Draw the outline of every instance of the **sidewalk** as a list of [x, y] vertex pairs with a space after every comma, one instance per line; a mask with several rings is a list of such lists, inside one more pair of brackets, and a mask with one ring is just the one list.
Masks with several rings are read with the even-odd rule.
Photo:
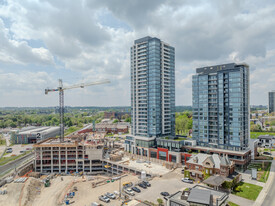
[[253, 205], [254, 201], [238, 196], [237, 195], [229, 194], [229, 196], [228, 200], [232, 202], [241, 206], [246, 206]]
[[269, 191], [270, 188], [273, 183], [275, 175], [275, 160], [273, 160], [272, 163], [270, 171], [269, 177], [265, 185], [265, 186], [260, 193], [254, 204], [254, 206], [261, 206], [263, 202], [264, 201], [266, 196]]

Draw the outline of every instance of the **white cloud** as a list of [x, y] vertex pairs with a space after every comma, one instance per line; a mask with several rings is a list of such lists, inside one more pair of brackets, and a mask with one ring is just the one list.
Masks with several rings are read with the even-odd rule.
[[[247, 62], [251, 67], [251, 104], [267, 104], [267, 91], [275, 88], [274, 78], [275, 32], [275, 6], [268, 1], [218, 1], [198, 1], [138, 0], [126, 1], [122, 0], [110, 1], [103, 0], [75, 1], [71, 2], [63, 1], [30, 1], [8, 0], [6, 4], [0, 7], [0, 63], [7, 63], [16, 65], [23, 64], [27, 66], [31, 64], [50, 65], [51, 69], [39, 67], [38, 71], [45, 72], [51, 72], [51, 77], [68, 78], [68, 84], [81, 81], [90, 81], [108, 78], [113, 82], [109, 85], [103, 85], [82, 91], [80, 96], [77, 90], [68, 93], [67, 103], [75, 105], [79, 104], [94, 105], [130, 105], [130, 49], [135, 39], [148, 35], [158, 37], [176, 48], [176, 105], [191, 104], [191, 77], [195, 72], [195, 68], [207, 65], [213, 65], [232, 62]], [[42, 44], [36, 47], [31, 45], [31, 41], [37, 41]], [[1, 68], [5, 73], [9, 72], [5, 67]], [[114, 21], [122, 23], [111, 26]], [[45, 100], [45, 104], [51, 104], [49, 100]], [[81, 80], [74, 76], [82, 76]], [[1, 82], [0, 87], [6, 87]], [[112, 22], [110, 18], [116, 18]], [[104, 22], [100, 19], [105, 17]], [[83, 98], [83, 103], [79, 102]], [[257, 98], [260, 94], [261, 98]]]

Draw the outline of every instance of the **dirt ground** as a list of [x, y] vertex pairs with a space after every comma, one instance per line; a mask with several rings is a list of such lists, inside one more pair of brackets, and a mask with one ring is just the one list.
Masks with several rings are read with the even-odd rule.
[[68, 185], [69, 185], [77, 178], [70, 176], [65, 176], [67, 177], [63, 177], [63, 181], [62, 182], [61, 177], [57, 177], [51, 180], [51, 183], [50, 187], [42, 187], [41, 194], [37, 196], [32, 205], [35, 206], [54, 206], [58, 205], [58, 202], [61, 198], [61, 196]]
[[0, 188], [0, 190], [7, 190], [7, 194], [5, 195], [0, 195], [0, 205], [7, 206], [18, 206], [19, 199], [22, 187], [23, 187], [24, 183], [11, 183], [4, 186], [5, 187]]
[[[14, 183], [14, 182], [7, 184], [2, 188], [0, 190], [7, 190], [7, 195], [0, 195], [0, 205], [14, 206], [18, 206], [20, 201], [22, 206], [59, 206], [63, 203], [65, 205], [63, 201], [66, 194], [72, 190], [75, 185], [77, 188], [77, 190], [74, 197], [69, 199], [70, 201], [70, 205], [77, 206], [90, 206], [92, 202], [96, 202], [100, 203], [104, 205], [119, 205], [123, 200], [111, 200], [111, 202], [107, 204], [99, 201], [98, 197], [106, 192], [110, 192], [119, 191], [119, 181], [107, 183], [106, 182], [107, 177], [97, 178], [102, 181], [104, 183], [92, 189], [92, 182], [98, 181], [96, 180], [87, 181], [89, 180], [83, 181], [82, 177], [65, 176], [62, 181], [60, 176], [51, 179], [51, 187], [44, 187], [44, 185], [40, 179], [33, 178], [29, 178], [25, 183]], [[129, 175], [122, 178], [121, 183], [128, 182], [138, 182], [138, 177], [136, 176]]]
[[[50, 187], [44, 187], [44, 185], [40, 179], [30, 178], [24, 183], [11, 183], [6, 185], [5, 188], [0, 188], [0, 190], [6, 189], [8, 193], [5, 195], [0, 195], [0, 205], [18, 206], [20, 201], [22, 206], [26, 206], [30, 205], [35, 206], [60, 206], [63, 202], [64, 205], [64, 196], [76, 186], [75, 196], [69, 199], [72, 206], [90, 206], [93, 201], [105, 205], [112, 206], [121, 204], [122, 200], [112, 200], [108, 203], [104, 203], [97, 198], [107, 192], [113, 193], [115, 191], [119, 191], [119, 186], [120, 182], [119, 180], [107, 183], [106, 184], [108, 177], [104, 176], [95, 176], [92, 178], [85, 177], [63, 176], [63, 182], [60, 176], [51, 179], [51, 183]], [[181, 190], [189, 185], [180, 181], [183, 176], [181, 173], [181, 168], [163, 175], [162, 177], [155, 178], [151, 181], [152, 187], [145, 190], [141, 189], [143, 191], [135, 196], [141, 200], [148, 200], [154, 202], [160, 195], [160, 191], [165, 191], [172, 193]], [[139, 180], [138, 176], [128, 175], [122, 178], [121, 183], [130, 182], [137, 183]], [[92, 182], [99, 182], [100, 180], [101, 184], [94, 188], [92, 186]]]

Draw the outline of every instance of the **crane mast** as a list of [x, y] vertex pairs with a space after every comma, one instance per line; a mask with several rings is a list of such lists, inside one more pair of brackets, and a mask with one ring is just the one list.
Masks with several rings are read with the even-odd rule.
[[50, 92], [60, 91], [59, 92], [59, 105], [60, 123], [60, 142], [64, 142], [64, 90], [79, 88], [83, 88], [89, 86], [102, 84], [109, 83], [111, 82], [109, 80], [105, 80], [94, 82], [83, 84], [74, 85], [67, 87], [63, 87], [63, 84], [62, 79], [59, 79], [59, 87], [56, 89], [45, 89], [45, 93], [46, 95]]

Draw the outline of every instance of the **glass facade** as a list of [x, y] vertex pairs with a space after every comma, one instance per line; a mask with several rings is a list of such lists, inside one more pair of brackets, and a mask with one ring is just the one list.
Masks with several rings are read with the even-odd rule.
[[271, 113], [275, 112], [275, 91], [271, 91], [273, 92], [269, 92], [268, 95], [268, 112]]
[[145, 37], [135, 41], [135, 43], [131, 48], [131, 99], [132, 135], [140, 136], [155, 137], [175, 135], [175, 53], [174, 48], [168, 45], [157, 38]]
[[193, 138], [197, 140], [197, 144], [201, 146], [207, 146], [224, 149], [238, 150], [242, 150], [248, 147], [249, 131], [249, 66], [244, 64], [238, 65], [233, 63], [231, 64], [219, 65], [210, 67], [198, 68], [197, 70], [197, 74], [193, 76], [192, 83], [193, 92], [192, 93], [193, 115]]

